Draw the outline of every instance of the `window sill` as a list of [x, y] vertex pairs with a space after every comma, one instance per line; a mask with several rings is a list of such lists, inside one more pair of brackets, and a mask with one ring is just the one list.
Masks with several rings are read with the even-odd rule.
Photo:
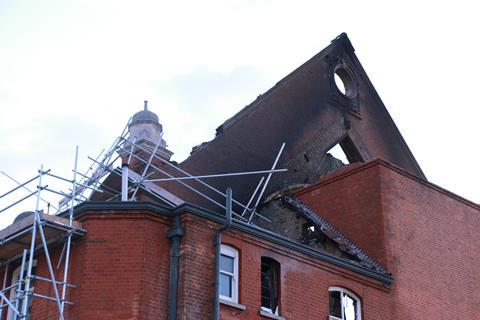
[[286, 320], [286, 318], [281, 316], [270, 313], [263, 310], [260, 310], [260, 315], [271, 319], [282, 320]]
[[219, 299], [220, 304], [226, 305], [240, 310], [246, 310], [246, 306], [241, 304], [229, 301], [223, 299]]

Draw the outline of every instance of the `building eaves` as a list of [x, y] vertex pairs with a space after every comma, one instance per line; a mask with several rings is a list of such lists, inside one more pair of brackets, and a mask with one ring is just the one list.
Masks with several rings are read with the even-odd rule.
[[[297, 242], [264, 229], [240, 221], [234, 220], [232, 223], [232, 228], [271, 242], [282, 247], [295, 251], [326, 262], [338, 267], [344, 268], [353, 272], [381, 282], [385, 284], [390, 285], [393, 281], [393, 277], [389, 274], [383, 273], [372, 269], [346, 260], [303, 244]], [[224, 222], [225, 217], [222, 214], [205, 209], [189, 203], [185, 203], [173, 209], [148, 202], [85, 202], [74, 208], [74, 214], [76, 217], [86, 212], [99, 211], [103, 213], [108, 212], [113, 213], [116, 211], [146, 211], [170, 217], [190, 213], [206, 219], [220, 223]]]

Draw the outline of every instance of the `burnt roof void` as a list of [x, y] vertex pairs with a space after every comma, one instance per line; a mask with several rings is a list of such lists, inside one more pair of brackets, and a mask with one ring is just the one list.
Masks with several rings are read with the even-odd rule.
[[[426, 179], [421, 169], [389, 114], [355, 54], [354, 49], [346, 34], [342, 32], [330, 45], [283, 79], [249, 105], [218, 127], [216, 137], [195, 150], [179, 167], [195, 175], [204, 175], [222, 172], [240, 172], [270, 168], [282, 143], [286, 144], [277, 168], [287, 168], [289, 172], [273, 175], [265, 193], [266, 197], [280, 189], [297, 185], [307, 185], [317, 182], [320, 177], [343, 166], [342, 162], [331, 155], [330, 150], [337, 145], [343, 150], [349, 163], [364, 162], [377, 158], [383, 159], [421, 178]], [[231, 186], [238, 201], [247, 202], [259, 180], [256, 176], [239, 176], [209, 180], [210, 184], [221, 191]], [[207, 201], [197, 197], [181, 186], [170, 183], [164, 187], [186, 200], [207, 208], [212, 205]]]

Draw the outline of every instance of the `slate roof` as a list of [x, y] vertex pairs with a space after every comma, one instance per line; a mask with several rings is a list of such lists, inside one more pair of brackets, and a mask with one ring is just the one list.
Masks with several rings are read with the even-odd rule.
[[354, 261], [362, 265], [363, 266], [383, 274], [390, 274], [385, 268], [365, 253], [356, 245], [326, 221], [317, 213], [296, 197], [289, 195], [283, 195], [281, 198], [282, 202], [294, 210], [298, 211], [300, 213], [317, 227], [319, 228], [322, 233], [337, 244], [340, 250], [355, 258]]

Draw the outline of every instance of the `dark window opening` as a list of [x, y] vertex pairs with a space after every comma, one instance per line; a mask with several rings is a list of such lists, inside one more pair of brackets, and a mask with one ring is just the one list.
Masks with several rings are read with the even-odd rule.
[[273, 259], [266, 257], [261, 257], [261, 300], [262, 310], [273, 314], [278, 315], [278, 307], [279, 285], [279, 276], [280, 266], [278, 262]]
[[329, 294], [329, 302], [330, 316], [333, 316], [342, 319], [342, 314], [341, 297], [341, 293], [338, 291], [330, 291]]

